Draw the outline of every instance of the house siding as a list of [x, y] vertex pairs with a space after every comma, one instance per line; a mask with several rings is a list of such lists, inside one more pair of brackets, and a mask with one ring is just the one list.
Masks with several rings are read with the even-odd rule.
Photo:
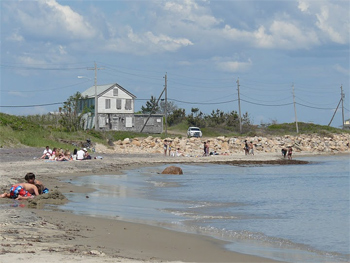
[[[140, 132], [149, 116], [150, 115], [146, 115], [140, 114], [142, 115], [126, 114], [99, 114], [99, 126], [100, 130], [125, 131]], [[159, 134], [163, 132], [163, 115], [155, 115], [150, 117], [146, 125], [143, 130], [144, 133], [159, 133]]]

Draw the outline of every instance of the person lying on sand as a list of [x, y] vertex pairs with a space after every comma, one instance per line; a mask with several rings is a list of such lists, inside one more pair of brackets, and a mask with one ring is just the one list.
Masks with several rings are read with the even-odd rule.
[[43, 185], [41, 181], [37, 180], [36, 181], [35, 174], [30, 172], [31, 173], [28, 173], [26, 174], [24, 179], [28, 182], [26, 183], [34, 184]]
[[24, 179], [25, 179], [27, 183], [36, 185], [39, 191], [40, 190], [41, 190], [42, 194], [50, 192], [49, 191], [49, 189], [45, 187], [41, 181], [37, 180], [36, 181], [35, 174], [30, 172], [26, 174]]
[[20, 183], [18, 184], [13, 185], [10, 189], [10, 193], [6, 193], [6, 192], [0, 195], [1, 198], [10, 198], [18, 200], [25, 200], [31, 198], [35, 198], [33, 197], [42, 193], [42, 186], [40, 185], [36, 185], [28, 183]]

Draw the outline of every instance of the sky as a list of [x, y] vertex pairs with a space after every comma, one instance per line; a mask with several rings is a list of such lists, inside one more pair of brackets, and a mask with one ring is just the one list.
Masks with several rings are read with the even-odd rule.
[[[123, 1], [77, 0], [71, 1], [49, 0], [27, 1], [1, 0], [1, 67], [0, 112], [17, 115], [42, 114], [58, 110], [62, 103], [77, 92], [82, 92], [94, 85], [95, 72], [93, 68], [97, 63], [97, 85], [117, 83], [136, 96], [135, 107], [136, 112], [153, 96], [157, 99], [167, 84], [167, 99], [190, 114], [193, 107], [207, 114], [218, 109], [224, 112], [239, 111], [239, 101], [242, 113], [248, 113], [253, 124], [304, 122], [328, 125], [334, 115], [331, 127], [342, 127], [342, 111], [346, 120], [350, 118], [349, 84], [350, 0], [283, 0], [275, 1], [259, 0], [223, 0]], [[341, 99], [341, 86], [344, 96], [343, 105], [338, 105]]]

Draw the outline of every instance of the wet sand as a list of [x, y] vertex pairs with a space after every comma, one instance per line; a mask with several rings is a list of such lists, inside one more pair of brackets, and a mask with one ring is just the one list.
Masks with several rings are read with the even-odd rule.
[[[84, 161], [59, 162], [36, 159], [43, 149], [31, 148], [23, 149], [0, 149], [0, 191], [8, 191], [10, 185], [19, 181], [22, 182], [26, 172], [33, 172], [50, 190], [50, 198], [44, 195], [29, 201], [16, 201], [9, 199], [0, 199], [1, 212], [0, 217], [1, 248], [0, 257], [0, 262], [7, 262], [11, 260], [25, 260], [29, 262], [47, 260], [51, 262], [74, 262], [78, 261], [91, 262], [162, 262], [166, 261], [177, 262], [276, 262], [272, 260], [228, 251], [223, 248], [225, 242], [204, 236], [186, 233], [182, 233], [148, 225], [127, 222], [116, 219], [109, 219], [75, 215], [65, 211], [58, 211], [55, 205], [68, 201], [61, 194], [72, 192], [89, 194], [93, 189], [72, 185], [69, 181], [78, 176], [109, 173], [120, 174], [125, 170], [154, 165], [184, 163], [217, 163], [237, 165], [258, 164], [304, 164], [297, 160], [290, 161], [282, 159], [279, 154], [266, 154], [260, 153], [254, 156], [246, 156], [239, 154], [228, 156], [192, 157], [167, 157], [155, 154], [139, 154], [127, 155], [109, 154], [99, 155], [103, 158]], [[51, 204], [50, 208], [42, 209], [45, 204]]]

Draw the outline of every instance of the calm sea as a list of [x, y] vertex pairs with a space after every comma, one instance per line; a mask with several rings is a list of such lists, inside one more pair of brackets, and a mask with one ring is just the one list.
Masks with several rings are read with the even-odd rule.
[[61, 207], [79, 214], [107, 217], [155, 225], [171, 229], [207, 235], [228, 241], [227, 249], [243, 253], [250, 254], [291, 262], [350, 262], [349, 221], [350, 208], [349, 195], [349, 155], [344, 156], [322, 156], [298, 158], [312, 162], [306, 165], [283, 165], [239, 166], [206, 164], [202, 165], [177, 165], [184, 170], [184, 175], [166, 175], [158, 174], [168, 165], [157, 167], [149, 167], [127, 171], [122, 175], [106, 175], [79, 177], [73, 184], [95, 187], [96, 191], [90, 194], [88, 199], [85, 195], [70, 193], [66, 196], [72, 201]]

